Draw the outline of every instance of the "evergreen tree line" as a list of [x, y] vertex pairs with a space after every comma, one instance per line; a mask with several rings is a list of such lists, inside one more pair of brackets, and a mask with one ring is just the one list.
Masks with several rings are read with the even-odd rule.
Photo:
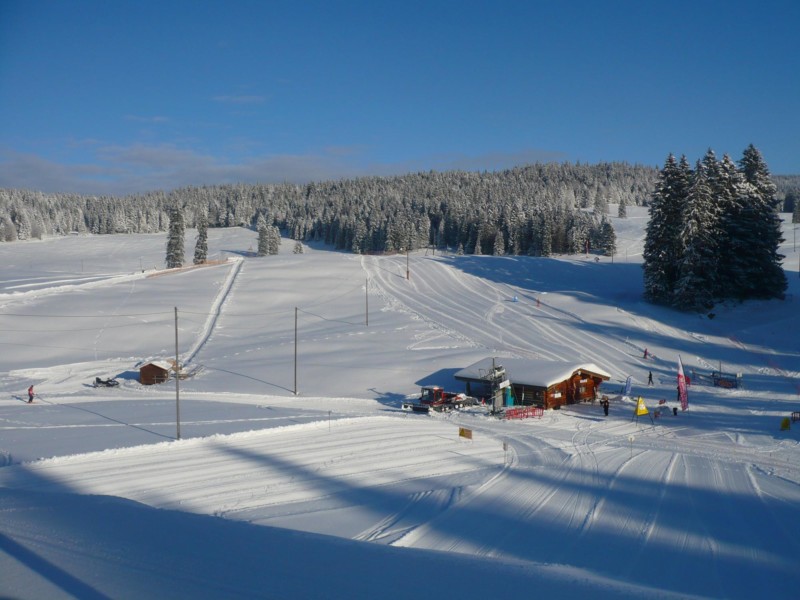
[[247, 226], [257, 230], [259, 217], [297, 241], [321, 241], [338, 249], [361, 253], [393, 252], [435, 246], [473, 254], [522, 254], [546, 256], [552, 253], [577, 253], [587, 248], [608, 252], [609, 226], [603, 219], [609, 204], [641, 205], [651, 193], [659, 171], [655, 168], [617, 163], [591, 165], [554, 163], [533, 165], [497, 172], [429, 172], [390, 177], [369, 177], [307, 184], [264, 184], [191, 187], [119, 197], [44, 193], [19, 190], [0, 190], [0, 238], [8, 241], [71, 233], [151, 233], [169, 230], [171, 209], [179, 206], [186, 227], [198, 227], [203, 218], [209, 227]]
[[787, 286], [778, 248], [782, 240], [776, 186], [771, 179], [768, 168], [759, 151], [750, 144], [737, 166], [727, 154], [719, 161], [711, 149], [691, 168], [685, 156], [678, 160], [670, 153], [662, 170], [649, 203], [650, 219], [647, 227], [644, 251], [644, 292], [647, 300], [687, 310], [707, 310], [718, 302], [730, 299], [744, 300], [750, 298], [782, 298]]
[[800, 175], [773, 175], [773, 180], [777, 188], [777, 195], [782, 204], [781, 212], [786, 213], [793, 213], [793, 223], [800, 222], [800, 218], [794, 218], [800, 215]]

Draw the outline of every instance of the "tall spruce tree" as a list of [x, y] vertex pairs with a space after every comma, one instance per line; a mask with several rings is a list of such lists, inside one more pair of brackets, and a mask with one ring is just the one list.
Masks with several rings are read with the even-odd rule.
[[262, 213], [260, 214], [257, 220], [258, 244], [257, 256], [265, 256], [270, 253], [269, 236], [270, 230]]
[[281, 242], [280, 229], [276, 226], [273, 225], [268, 227], [268, 232], [267, 236], [268, 242], [268, 254], [272, 255], [276, 255], [279, 253], [279, 249]]
[[795, 201], [794, 208], [792, 215], [792, 224], [800, 223], [800, 197], [796, 197]]
[[178, 268], [183, 266], [184, 258], [184, 246], [185, 228], [182, 210], [178, 207], [174, 207], [169, 214], [169, 224], [166, 254], [166, 264], [167, 268]]
[[195, 264], [202, 264], [207, 261], [208, 249], [207, 237], [208, 227], [208, 219], [205, 211], [201, 211], [197, 219], [197, 228], [198, 232], [195, 246], [193, 262]]
[[678, 278], [670, 295], [671, 303], [676, 307], [687, 310], [703, 310], [714, 306], [714, 292], [716, 288], [716, 268], [719, 219], [707, 171], [706, 162], [698, 162], [689, 189], [683, 216], [684, 225], [679, 235], [682, 245], [681, 257], [678, 263]]
[[747, 231], [751, 226], [748, 221], [753, 216], [747, 211], [743, 201], [743, 191], [744, 179], [729, 156], [725, 154], [720, 162], [716, 160], [710, 149], [703, 160], [706, 167], [712, 192], [719, 215], [719, 223], [717, 243], [718, 260], [714, 295], [718, 299], [747, 297], [746, 289], [750, 271], [747, 238]]
[[601, 223], [601, 231], [600, 235], [603, 252], [605, 256], [613, 256], [616, 252], [616, 234], [613, 226], [604, 216]]
[[644, 294], [646, 299], [654, 303], [671, 304], [673, 293], [679, 276], [678, 266], [682, 251], [681, 236], [684, 225], [684, 215], [692, 173], [686, 157], [682, 156], [679, 163], [671, 153], [665, 162], [649, 204], [650, 218], [647, 227], [643, 253], [644, 285]]
[[783, 241], [780, 218], [777, 212], [778, 202], [776, 195], [776, 187], [772, 180], [766, 163], [758, 150], [751, 143], [745, 150], [738, 164], [745, 183], [742, 204], [744, 212], [750, 217], [746, 220], [752, 225], [742, 233], [747, 237], [742, 245], [750, 259], [745, 265], [747, 272], [745, 297], [764, 298], [782, 298], [788, 285], [781, 261], [785, 257], [777, 252]]

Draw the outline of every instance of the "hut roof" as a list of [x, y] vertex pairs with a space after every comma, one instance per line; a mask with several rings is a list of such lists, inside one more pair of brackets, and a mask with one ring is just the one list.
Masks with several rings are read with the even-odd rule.
[[588, 375], [593, 375], [608, 381], [612, 376], [593, 363], [572, 361], [553, 361], [506, 358], [501, 359], [489, 357], [481, 360], [459, 371], [455, 375], [456, 380], [486, 380], [487, 374], [492, 370], [493, 360], [495, 365], [504, 367], [506, 371], [506, 378], [515, 384], [537, 387], [546, 388], [566, 380], [579, 371]]
[[163, 360], [153, 360], [155, 361], [150, 361], [141, 366], [144, 367], [149, 365], [153, 365], [162, 369], [166, 371], [169, 371], [173, 369], [173, 363]]

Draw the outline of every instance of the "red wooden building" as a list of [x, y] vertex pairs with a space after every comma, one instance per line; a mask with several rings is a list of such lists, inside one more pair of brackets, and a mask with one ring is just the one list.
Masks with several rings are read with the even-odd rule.
[[455, 373], [455, 379], [466, 383], [466, 395], [488, 399], [491, 394], [491, 379], [489, 375], [494, 367], [501, 366], [505, 369], [505, 377], [509, 381], [512, 392], [506, 401], [505, 406], [537, 406], [547, 409], [592, 400], [597, 396], [601, 383], [610, 379], [610, 375], [593, 363], [515, 359], [502, 359], [490, 357], [477, 362]]

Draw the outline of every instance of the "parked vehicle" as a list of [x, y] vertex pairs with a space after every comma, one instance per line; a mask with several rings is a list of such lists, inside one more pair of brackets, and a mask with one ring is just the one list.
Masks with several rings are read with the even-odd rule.
[[468, 406], [472, 406], [478, 403], [476, 399], [463, 393], [449, 392], [438, 386], [427, 386], [421, 388], [421, 393], [418, 401], [405, 402], [402, 406], [403, 410], [427, 413], [431, 410], [439, 412], [447, 412], [454, 409], [459, 409]]

